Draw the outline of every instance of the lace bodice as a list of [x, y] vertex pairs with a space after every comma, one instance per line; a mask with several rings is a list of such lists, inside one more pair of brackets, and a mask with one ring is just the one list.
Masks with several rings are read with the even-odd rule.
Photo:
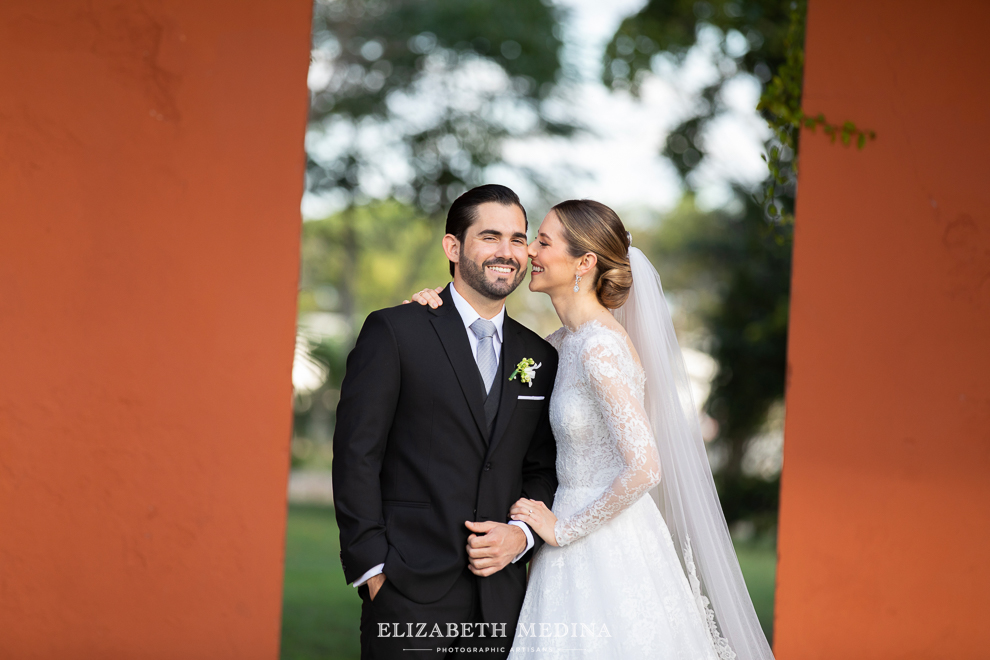
[[[633, 504], [660, 481], [660, 462], [652, 431], [644, 409], [645, 376], [622, 333], [597, 321], [590, 321], [571, 331], [564, 326], [546, 339], [558, 349], [559, 365], [550, 407], [550, 420], [557, 446], [558, 497], [562, 508], [555, 527], [555, 537], [562, 547], [590, 533]], [[576, 499], [585, 504], [579, 509], [562, 517], [568, 502]]]

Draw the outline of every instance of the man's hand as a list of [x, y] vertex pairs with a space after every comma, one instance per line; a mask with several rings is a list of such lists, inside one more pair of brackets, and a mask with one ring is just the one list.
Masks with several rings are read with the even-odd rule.
[[518, 526], [493, 522], [477, 522], [465, 521], [466, 527], [473, 532], [468, 538], [467, 550], [469, 557], [469, 570], [476, 575], [484, 577], [492, 575], [502, 569], [527, 547], [527, 540], [525, 534]]
[[368, 585], [370, 598], [373, 601], [381, 587], [382, 587], [385, 581], [385, 577], [384, 573], [380, 573], [373, 576], [367, 580], [366, 584]]

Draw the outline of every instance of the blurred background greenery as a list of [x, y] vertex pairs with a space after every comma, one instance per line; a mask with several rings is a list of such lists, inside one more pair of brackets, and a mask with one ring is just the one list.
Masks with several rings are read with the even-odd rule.
[[[756, 103], [788, 56], [785, 37], [795, 18], [803, 21], [804, 3], [763, 0], [622, 0], [607, 4], [585, 0], [319, 0], [314, 4], [310, 114], [296, 359], [293, 372], [295, 412], [283, 627], [283, 658], [356, 658], [359, 600], [340, 572], [328, 483], [334, 415], [347, 354], [367, 313], [400, 302], [422, 287], [444, 285], [449, 279], [440, 246], [446, 207], [458, 194], [478, 183], [499, 182], [514, 188], [526, 203], [532, 232], [551, 205], [565, 198], [593, 197], [615, 208], [660, 272], [693, 383], [713, 472], [750, 589], [767, 633], [772, 634], [773, 577], [783, 421], [792, 226], [786, 219], [793, 207], [794, 177], [785, 177], [766, 198], [768, 171], [760, 156], [779, 146]], [[547, 298], [522, 287], [507, 300], [510, 315], [544, 335], [559, 325]], [[779, 147], [775, 161], [785, 169], [795, 154]], [[769, 203], [784, 213], [766, 214]]]

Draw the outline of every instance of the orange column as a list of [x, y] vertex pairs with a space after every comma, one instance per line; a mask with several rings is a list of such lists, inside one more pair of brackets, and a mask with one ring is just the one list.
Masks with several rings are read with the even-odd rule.
[[0, 3], [0, 658], [272, 659], [278, 655], [286, 486], [291, 420], [291, 385], [307, 96], [310, 0], [112, 2], [107, 0], [7, 1]]
[[980, 0], [906, 1], [811, 0], [807, 31], [804, 109], [839, 123], [848, 120], [877, 131], [877, 140], [861, 151], [831, 143], [822, 135], [803, 132], [796, 226], [775, 634], [778, 659], [988, 658], [983, 632], [990, 617], [990, 206], [990, 95], [986, 29], [990, 22], [990, 4]]

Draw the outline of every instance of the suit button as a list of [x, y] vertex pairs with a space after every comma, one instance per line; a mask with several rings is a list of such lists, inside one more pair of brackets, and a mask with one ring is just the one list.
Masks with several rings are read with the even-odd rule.
[[473, 514], [476, 518], [477, 514], [477, 509], [473, 509]]
[[484, 470], [487, 471], [491, 469], [491, 462], [487, 462], [484, 467]]

